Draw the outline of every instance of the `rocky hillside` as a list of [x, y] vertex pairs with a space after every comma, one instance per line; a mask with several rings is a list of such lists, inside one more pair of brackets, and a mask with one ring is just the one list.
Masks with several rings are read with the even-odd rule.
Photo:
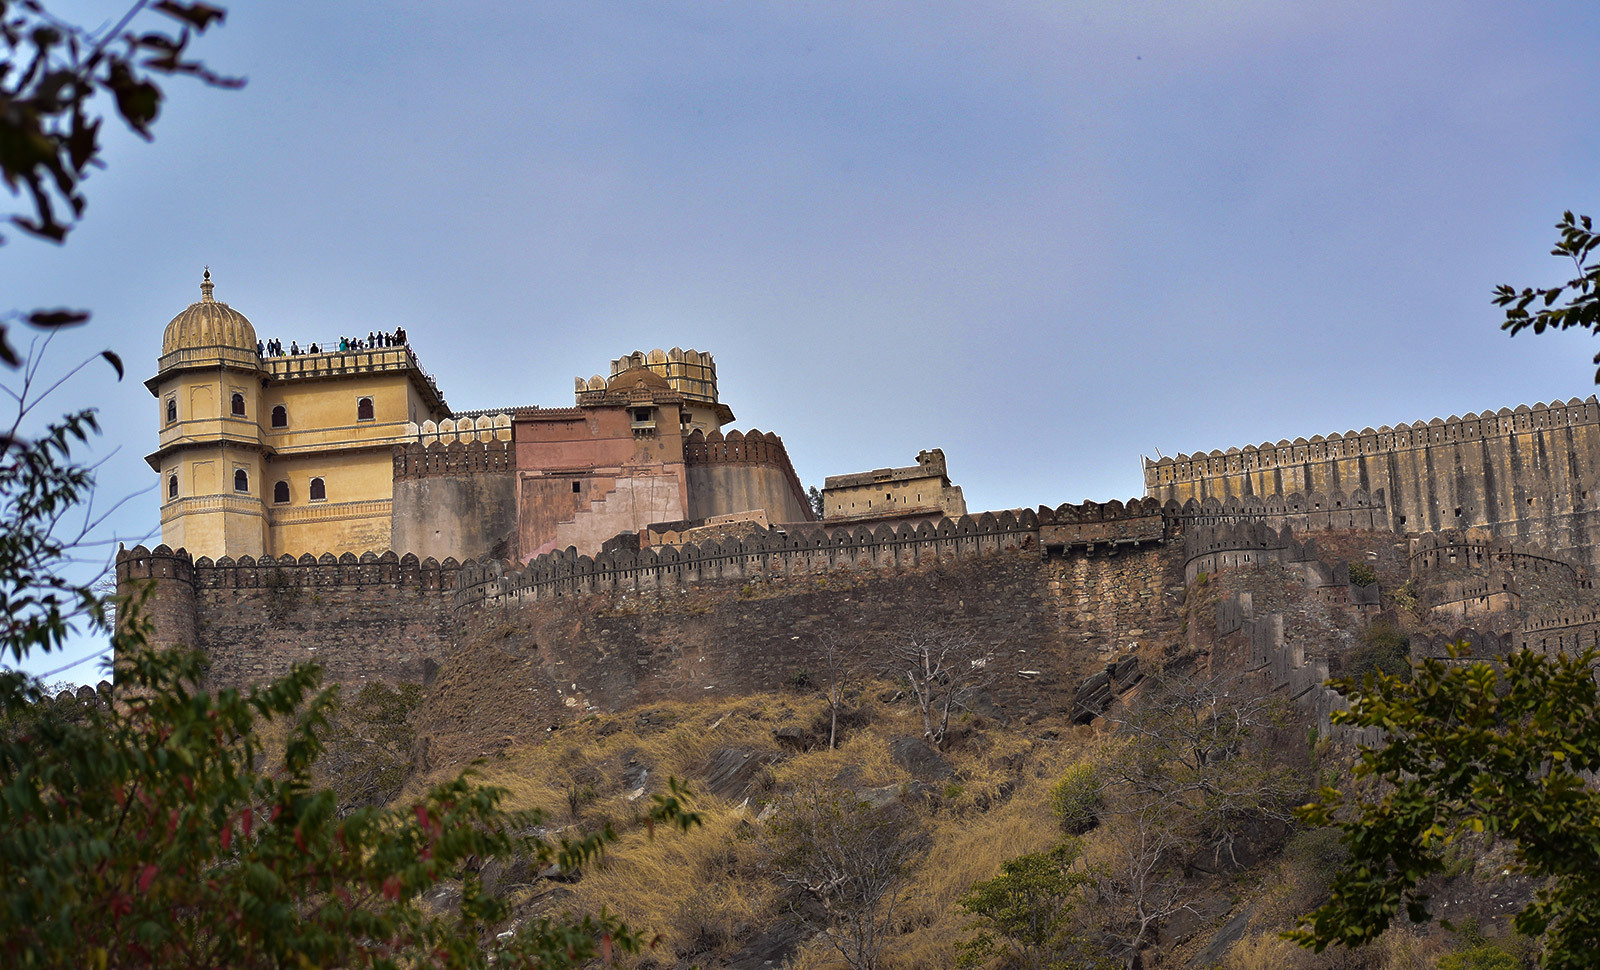
[[[1588, 580], [1527, 574], [1528, 595], [1466, 615], [1446, 601], [1467, 581], [1513, 574], [1510, 559], [1419, 568], [1416, 540], [1381, 532], [1341, 532], [1206, 571], [1128, 562], [1128, 585], [1143, 586], [1142, 613], [1123, 608], [1124, 633], [1082, 614], [1107, 612], [1070, 583], [1071, 566], [1030, 557], [902, 575], [829, 575], [825, 583], [706, 591], [653, 598], [592, 597], [486, 622], [426, 686], [412, 718], [418, 734], [408, 786], [473, 767], [483, 781], [508, 789], [511, 808], [542, 808], [556, 837], [613, 827], [623, 838], [604, 863], [576, 873], [502, 866], [484, 874], [491, 888], [515, 901], [520, 917], [611, 909], [661, 937], [637, 967], [810, 968], [858, 965], [871, 954], [881, 967], [1027, 966], [1450, 967], [1477, 953], [1521, 961], [1529, 946], [1509, 935], [1506, 917], [1531, 890], [1508, 872], [1508, 852], [1489, 841], [1459, 846], [1433, 896], [1455, 927], [1399, 925], [1364, 951], [1309, 954], [1277, 936], [1324, 899], [1342, 850], [1331, 831], [1305, 829], [1291, 815], [1318, 784], [1346, 785], [1354, 745], [1375, 740], [1331, 727], [1328, 716], [1343, 700], [1323, 679], [1403, 666], [1465, 620], [1508, 636], [1588, 603]], [[672, 778], [688, 783], [705, 823], [692, 831], [650, 837], [640, 811]], [[797, 631], [755, 655], [737, 631]], [[650, 674], [604, 672], [605, 664], [645, 668]], [[944, 669], [923, 677], [930, 656]]]

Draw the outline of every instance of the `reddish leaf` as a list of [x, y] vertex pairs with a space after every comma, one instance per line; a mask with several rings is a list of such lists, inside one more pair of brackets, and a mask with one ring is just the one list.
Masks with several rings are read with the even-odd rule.
[[148, 864], [142, 870], [138, 880], [138, 890], [141, 894], [147, 892], [151, 883], [158, 871], [158, 867], [154, 864]]
[[249, 838], [252, 830], [253, 820], [253, 809], [246, 807], [241, 813], [242, 829], [242, 833], [245, 838]]
[[224, 852], [229, 850], [231, 843], [233, 831], [231, 821], [223, 827], [221, 834], [221, 847]]
[[400, 878], [396, 875], [391, 875], [384, 881], [382, 889], [384, 896], [392, 900], [399, 900], [401, 889], [401, 883]]

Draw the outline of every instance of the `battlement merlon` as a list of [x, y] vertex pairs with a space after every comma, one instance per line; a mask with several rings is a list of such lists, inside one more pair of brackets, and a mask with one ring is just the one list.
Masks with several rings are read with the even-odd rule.
[[1325, 460], [1413, 450], [1443, 443], [1470, 441], [1576, 425], [1600, 424], [1600, 399], [1593, 395], [1587, 398], [1535, 404], [1449, 417], [1363, 430], [1268, 443], [1159, 458], [1155, 461], [1142, 457], [1147, 492], [1165, 485], [1201, 480], [1209, 477]]

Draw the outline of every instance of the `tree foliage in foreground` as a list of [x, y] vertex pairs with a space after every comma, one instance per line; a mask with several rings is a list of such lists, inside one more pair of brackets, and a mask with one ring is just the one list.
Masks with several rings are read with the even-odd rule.
[[[536, 837], [539, 815], [502, 811], [503, 792], [458, 779], [434, 787], [404, 810], [359, 809], [341, 818], [334, 791], [313, 787], [309, 777], [334, 692], [315, 693], [319, 674], [308, 665], [250, 692], [198, 690], [203, 663], [196, 654], [134, 650], [125, 660], [117, 688], [130, 696], [111, 708], [91, 707], [82, 721], [14, 716], [0, 746], [0, 949], [6, 967], [394, 967], [415, 965], [564, 967], [642, 946], [641, 936], [606, 914], [576, 921], [529, 921], [503, 940], [491, 933], [509, 916], [504, 902], [484, 892], [472, 870], [484, 859], [516, 855], [573, 868], [593, 858], [613, 836], [609, 831], [554, 846]], [[292, 720], [281, 763], [257, 769], [265, 756], [255, 730], [259, 719]], [[9, 672], [0, 687], [8, 712], [44, 699], [22, 675]], [[424, 891], [459, 882], [462, 903], [454, 914], [434, 912], [419, 902]], [[689, 822], [675, 798], [663, 798], [652, 811], [656, 821]]]
[[[218, 87], [238, 87], [244, 82], [214, 73], [189, 53], [193, 38], [224, 19], [226, 11], [211, 4], [186, 0], [138, 0], [113, 24], [97, 30], [78, 26], [49, 11], [39, 0], [0, 0], [0, 184], [12, 195], [26, 198], [26, 211], [12, 214], [7, 221], [31, 236], [61, 243], [88, 206], [82, 187], [92, 168], [102, 167], [101, 133], [107, 106], [135, 133], [148, 140], [164, 96], [157, 79], [184, 75]], [[7, 338], [8, 318], [45, 329], [83, 322], [89, 315], [83, 310], [41, 309], [0, 315], [0, 362], [16, 368], [22, 360]]]
[[1386, 730], [1386, 744], [1361, 750], [1355, 777], [1376, 781], [1374, 796], [1359, 797], [1325, 787], [1319, 801], [1300, 810], [1305, 821], [1340, 827], [1350, 856], [1334, 879], [1330, 901], [1309, 915], [1290, 938], [1318, 952], [1335, 943], [1353, 947], [1375, 940], [1401, 912], [1415, 923], [1431, 918], [1423, 882], [1445, 869], [1445, 848], [1470, 834], [1486, 833], [1513, 846], [1516, 869], [1540, 885], [1531, 902], [1513, 917], [1518, 933], [1545, 937], [1542, 966], [1556, 970], [1600, 966], [1600, 793], [1589, 779], [1600, 769], [1600, 700], [1597, 696], [1593, 650], [1576, 657], [1516, 651], [1500, 662], [1464, 661], [1464, 647], [1456, 647], [1450, 661], [1431, 659], [1419, 663], [1410, 682], [1379, 671], [1358, 686], [1347, 681], [1339, 686], [1350, 695], [1351, 709], [1334, 715], [1336, 722]]
[[[1550, 330], [1565, 330], [1576, 327], [1600, 334], [1600, 263], [1589, 262], [1596, 248], [1600, 246], [1600, 235], [1595, 235], [1591, 218], [1566, 211], [1556, 228], [1561, 235], [1550, 254], [1571, 260], [1577, 274], [1565, 284], [1549, 287], [1525, 287], [1520, 290], [1506, 283], [1495, 288], [1493, 302], [1505, 309], [1505, 320], [1501, 327], [1513, 336], [1527, 328], [1538, 334]], [[1600, 366], [1600, 354], [1595, 354], [1594, 363]], [[1600, 369], [1596, 370], [1596, 383], [1600, 383]]]

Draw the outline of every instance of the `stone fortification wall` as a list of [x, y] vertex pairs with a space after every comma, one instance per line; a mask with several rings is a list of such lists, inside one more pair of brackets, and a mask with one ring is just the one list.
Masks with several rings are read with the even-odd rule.
[[1222, 500], [1334, 491], [1384, 493], [1391, 527], [1403, 532], [1436, 532], [1449, 528], [1486, 527], [1498, 536], [1536, 542], [1557, 554], [1593, 567], [1600, 559], [1600, 403], [1592, 397], [1430, 421], [1258, 445], [1144, 462], [1146, 494], [1162, 500]]
[[1349, 564], [1341, 561], [1331, 564], [1320, 559], [1316, 539], [1299, 542], [1288, 527], [1279, 530], [1265, 524], [1245, 523], [1190, 527], [1184, 534], [1184, 574], [1186, 583], [1195, 583], [1200, 575], [1270, 563], [1279, 563], [1293, 567], [1301, 573], [1307, 586], [1329, 601], [1375, 609], [1379, 604], [1380, 592], [1377, 584], [1358, 586], [1351, 582]]
[[390, 546], [426, 558], [518, 558], [518, 529], [517, 477], [513, 443], [488, 429], [489, 438], [479, 440], [472, 431], [447, 442], [436, 432], [432, 443], [413, 442], [394, 451], [393, 506]]
[[1522, 629], [1511, 634], [1513, 644], [1518, 649], [1530, 649], [1548, 653], [1563, 652], [1574, 654], [1586, 649], [1600, 649], [1600, 608], [1589, 606], [1548, 613], [1526, 623]]
[[477, 563], [464, 568], [457, 604], [497, 603], [504, 599], [532, 600], [624, 590], [649, 591], [720, 580], [759, 581], [770, 578], [803, 576], [857, 568], [912, 568], [1016, 549], [1115, 547], [1165, 541], [1168, 534], [1165, 517], [1158, 505], [1114, 501], [972, 516], [902, 525], [773, 528], [718, 542], [637, 549], [611, 548], [593, 557], [562, 551], [541, 555], [522, 567], [502, 562]]
[[1572, 589], [1587, 588], [1591, 585], [1586, 570], [1532, 545], [1503, 538], [1471, 537], [1455, 529], [1440, 533], [1432, 533], [1411, 539], [1408, 563], [1413, 580], [1425, 580], [1433, 573], [1454, 568], [1503, 571], [1544, 576], [1553, 581], [1569, 585]]
[[685, 440], [684, 450], [688, 487], [688, 518], [704, 519], [757, 509], [765, 509], [770, 522], [804, 522], [816, 518], [779, 435], [758, 431], [705, 434], [697, 429]]
[[1335, 736], [1352, 744], [1375, 744], [1382, 738], [1379, 731], [1332, 724], [1333, 712], [1347, 709], [1348, 704], [1344, 697], [1326, 685], [1329, 675], [1329, 662], [1324, 658], [1306, 658], [1304, 639], [1287, 640], [1285, 634], [1285, 614], [1275, 611], [1257, 613], [1252, 592], [1239, 592], [1219, 600], [1216, 605], [1215, 624], [1219, 639], [1240, 633], [1247, 647], [1244, 669], [1264, 679], [1269, 689], [1282, 693], [1310, 718], [1323, 736]]
[[191, 559], [186, 552], [161, 545], [152, 550], [139, 546], [119, 552], [116, 565], [119, 593], [132, 593], [147, 581], [155, 582], [146, 610], [154, 625], [157, 645], [183, 645], [203, 651], [211, 661], [209, 680], [218, 685], [239, 686], [283, 674], [292, 663], [315, 660], [323, 666], [328, 682], [423, 682], [447, 652], [455, 626], [452, 594], [460, 566], [454, 559], [439, 561], [394, 553], [314, 557]]
[[331, 681], [428, 680], [438, 663], [450, 683], [440, 704], [459, 702], [460, 717], [524, 732], [597, 707], [614, 708], [651, 699], [781, 688], [810, 667], [811, 637], [825, 631], [849, 636], [876, 650], [913, 631], [969, 634], [994, 649], [999, 672], [991, 695], [1008, 712], [1025, 714], [1065, 703], [1086, 672], [1142, 644], [1158, 652], [1177, 643], [1183, 588], [1180, 560], [1162, 542], [1071, 544], [1059, 555], [1045, 555], [1038, 540], [1040, 527], [1135, 533], [1163, 517], [1093, 504], [961, 518], [892, 535], [850, 529], [762, 530], [748, 545], [713, 544], [637, 552], [631, 558], [548, 556], [524, 570], [503, 562], [456, 564], [393, 555], [313, 559], [192, 561], [180, 550], [135, 548], [120, 555], [117, 574], [127, 589], [145, 577], [156, 579], [157, 622], [165, 642], [185, 642], [208, 653], [215, 685], [243, 685], [283, 672], [294, 660], [319, 660]]
[[1180, 503], [1175, 499], [1167, 499], [1163, 505], [1168, 514], [1181, 519], [1189, 526], [1212, 526], [1249, 523], [1266, 525], [1276, 529], [1291, 528], [1300, 533], [1343, 530], [1378, 531], [1391, 529], [1384, 493], [1381, 489], [1371, 494], [1360, 488], [1351, 492], [1335, 489], [1327, 492], [1232, 496], [1225, 499], [1213, 496], [1202, 499], [1190, 498]]

